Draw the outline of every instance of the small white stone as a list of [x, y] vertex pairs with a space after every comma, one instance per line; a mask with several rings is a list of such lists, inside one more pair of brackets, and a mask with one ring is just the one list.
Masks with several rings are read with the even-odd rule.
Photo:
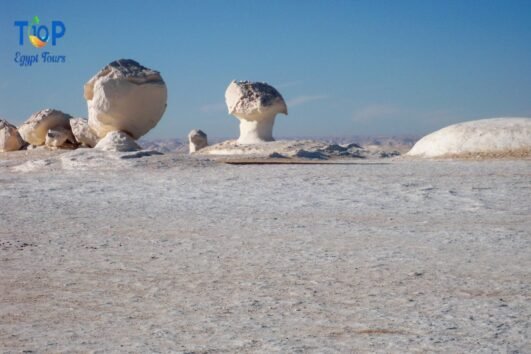
[[76, 141], [71, 131], [68, 129], [61, 127], [56, 127], [58, 128], [48, 130], [45, 141], [45, 146], [52, 148], [59, 148], [65, 146], [68, 142], [72, 146], [76, 144]]
[[195, 129], [190, 132], [188, 136], [189, 142], [189, 153], [193, 153], [199, 150], [208, 146], [207, 134], [200, 130], [196, 129]]

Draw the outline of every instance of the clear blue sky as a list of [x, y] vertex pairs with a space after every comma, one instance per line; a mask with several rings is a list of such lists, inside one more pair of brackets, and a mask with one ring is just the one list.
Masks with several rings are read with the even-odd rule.
[[[232, 79], [265, 81], [277, 87], [288, 103], [289, 116], [278, 116], [274, 136], [336, 136], [378, 134], [423, 134], [458, 121], [498, 116], [531, 116], [531, 1], [414, 0], [368, 1], [204, 1], [0, 1], [0, 116], [18, 124], [34, 112], [47, 107], [57, 108], [76, 116], [87, 116], [86, 104], [83, 98], [83, 84], [104, 65], [117, 58], [132, 58], [149, 67], [160, 71], [168, 87], [168, 107], [160, 123], [147, 137], [160, 138], [183, 137], [193, 128], [203, 129], [210, 136], [229, 137], [238, 135], [238, 121], [225, 112], [224, 90]], [[20, 67], [14, 61], [15, 52], [39, 53], [45, 50], [18, 44], [18, 28], [12, 23], [16, 20], [29, 20], [36, 14], [44, 24], [54, 20], [63, 20], [67, 31], [55, 47], [44, 47], [54, 54], [66, 55], [67, 63]]]

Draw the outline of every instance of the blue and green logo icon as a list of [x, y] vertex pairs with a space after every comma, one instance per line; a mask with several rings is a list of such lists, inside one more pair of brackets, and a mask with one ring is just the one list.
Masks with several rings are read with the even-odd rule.
[[52, 46], [56, 45], [59, 38], [63, 37], [66, 31], [66, 28], [63, 22], [55, 20], [51, 22], [51, 27], [42, 24], [38, 16], [34, 16], [31, 21], [15, 21], [14, 25], [19, 27], [19, 44], [24, 46], [24, 37], [27, 37], [32, 45], [37, 48], [43, 48], [51, 41]]

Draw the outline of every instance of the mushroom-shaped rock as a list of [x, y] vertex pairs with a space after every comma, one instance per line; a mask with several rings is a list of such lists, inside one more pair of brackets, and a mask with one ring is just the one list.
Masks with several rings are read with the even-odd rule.
[[84, 85], [84, 96], [87, 101], [88, 109], [88, 123], [99, 138], [104, 138], [110, 131], [122, 131], [127, 133], [136, 140], [145, 134], [157, 124], [165, 111], [167, 98], [167, 88], [159, 72], [146, 68], [133, 60], [121, 59], [108, 64]]
[[427, 157], [462, 156], [466, 156], [472, 154], [500, 156], [521, 155], [526, 155], [531, 154], [531, 118], [492, 118], [465, 122], [452, 125], [437, 131], [426, 136], [419, 140], [407, 154], [409, 156]]
[[19, 150], [24, 146], [24, 142], [15, 126], [7, 122], [6, 120], [0, 119], [0, 152], [16, 151]]
[[90, 127], [87, 120], [82, 118], [70, 118], [70, 124], [72, 132], [77, 142], [78, 143], [88, 147], [94, 147], [98, 143], [99, 139], [95, 133]]
[[141, 147], [137, 144], [133, 138], [126, 133], [121, 131], [114, 131], [110, 132], [96, 144], [95, 149], [106, 151], [123, 152], [136, 151], [141, 150]]
[[46, 109], [35, 113], [25, 122], [18, 128], [19, 133], [24, 141], [37, 146], [45, 144], [46, 137], [48, 130], [61, 127], [66, 129], [70, 129], [70, 125], [69, 120], [71, 116], [55, 109]]
[[58, 127], [53, 129], [48, 130], [45, 141], [45, 146], [52, 148], [56, 148], [72, 146], [76, 146], [76, 141], [72, 132], [68, 129], [62, 127]]
[[266, 83], [245, 81], [232, 81], [225, 92], [225, 96], [228, 112], [240, 120], [240, 136], [237, 143], [244, 144], [253, 144], [270, 141], [274, 141], [272, 133], [275, 118], [278, 113], [288, 114], [286, 104], [280, 93], [273, 87]]
[[195, 129], [190, 132], [188, 136], [189, 142], [189, 153], [193, 153], [207, 146], [208, 146], [207, 134], [200, 130], [196, 129]]

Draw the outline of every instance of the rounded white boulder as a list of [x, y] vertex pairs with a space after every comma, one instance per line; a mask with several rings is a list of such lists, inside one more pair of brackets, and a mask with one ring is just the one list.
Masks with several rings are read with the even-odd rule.
[[238, 144], [255, 144], [274, 140], [272, 133], [276, 115], [279, 113], [288, 114], [286, 103], [280, 93], [273, 87], [266, 83], [246, 81], [232, 81], [226, 89], [225, 96], [228, 112], [240, 120], [240, 136], [238, 140]]
[[38, 146], [45, 144], [46, 137], [48, 130], [58, 128], [70, 129], [70, 125], [69, 120], [71, 116], [55, 109], [45, 109], [35, 113], [25, 122], [18, 128], [18, 131], [22, 138], [22, 139], [30, 144]]
[[72, 132], [75, 138], [78, 143], [92, 148], [98, 143], [99, 139], [95, 133], [90, 127], [87, 120], [83, 118], [70, 118], [70, 124]]
[[24, 142], [19, 133], [16, 127], [5, 120], [0, 119], [0, 152], [16, 151], [21, 149], [24, 145]]
[[136, 140], [144, 135], [159, 122], [166, 108], [167, 96], [167, 88], [159, 72], [145, 67], [133, 60], [121, 59], [108, 64], [86, 83], [84, 87], [84, 96], [87, 101], [88, 109], [88, 123], [98, 137], [103, 138], [111, 131], [124, 131]]
[[514, 155], [531, 154], [531, 118], [492, 118], [465, 122], [452, 125], [437, 131], [426, 136], [419, 140], [407, 154], [408, 156], [427, 157], [464, 156], [472, 154]]

